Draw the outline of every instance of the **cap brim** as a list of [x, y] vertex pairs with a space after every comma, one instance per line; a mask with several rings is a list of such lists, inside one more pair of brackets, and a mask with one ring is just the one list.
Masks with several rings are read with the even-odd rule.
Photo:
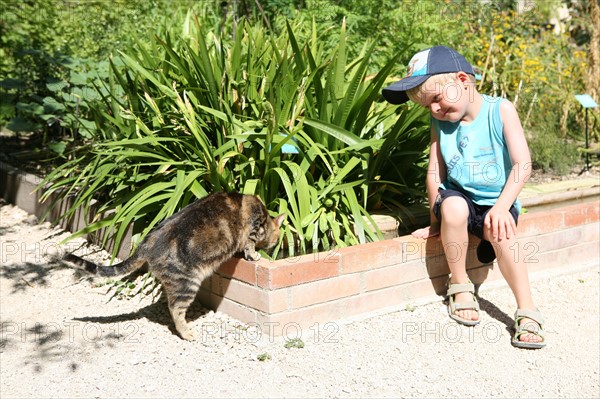
[[427, 75], [424, 76], [413, 76], [407, 77], [387, 87], [382, 90], [382, 94], [386, 101], [393, 104], [402, 104], [408, 101], [409, 99], [405, 91], [415, 88], [424, 82], [431, 76]]

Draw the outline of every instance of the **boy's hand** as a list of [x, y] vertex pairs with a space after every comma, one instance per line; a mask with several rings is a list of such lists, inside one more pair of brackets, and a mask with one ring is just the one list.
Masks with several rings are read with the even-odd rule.
[[487, 230], [489, 241], [497, 242], [517, 236], [517, 227], [513, 217], [509, 211], [492, 207], [485, 217], [484, 224], [485, 229]]
[[412, 235], [413, 236], [417, 238], [426, 239], [431, 237], [438, 236], [440, 233], [439, 225], [433, 225], [423, 228], [419, 229], [413, 232]]

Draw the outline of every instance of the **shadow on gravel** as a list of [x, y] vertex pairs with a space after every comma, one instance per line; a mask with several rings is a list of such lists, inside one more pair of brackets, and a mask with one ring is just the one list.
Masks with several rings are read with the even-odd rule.
[[[68, 321], [43, 323], [36, 322], [32, 325], [22, 322], [4, 321], [0, 322], [0, 353], [4, 354], [9, 351], [19, 351], [24, 347], [27, 353], [24, 357], [23, 365], [12, 362], [2, 366], [19, 368], [31, 366], [34, 372], [39, 373], [50, 363], [63, 363], [72, 372], [76, 372], [80, 366], [73, 360], [78, 354], [89, 351], [91, 346], [94, 350], [106, 349], [108, 347], [114, 347], [115, 342], [124, 339], [120, 333], [111, 331], [105, 334], [85, 336], [85, 330], [76, 327], [73, 323]], [[84, 338], [83, 344], [80, 337]]]
[[[137, 311], [109, 316], [90, 316], [73, 318], [73, 320], [87, 323], [114, 324], [132, 322], [136, 320], [145, 319], [151, 322], [166, 326], [173, 334], [177, 335], [168, 308], [165, 295], [161, 292], [160, 297], [153, 303], [138, 310]], [[197, 298], [188, 310], [186, 320], [193, 322], [208, 313], [208, 309], [204, 308]]]
[[[29, 288], [38, 287], [48, 287], [52, 271], [70, 269], [59, 261], [46, 263], [35, 263], [27, 262], [20, 264], [13, 264], [3, 265], [0, 269], [0, 277], [11, 281], [12, 286], [12, 290], [11, 294], [22, 292]], [[78, 279], [86, 275], [83, 273], [75, 273], [74, 279]]]
[[13, 233], [15, 231], [14, 227], [10, 226], [12, 227], [0, 227], [0, 236], [7, 235], [5, 234]]
[[508, 315], [491, 302], [481, 297], [478, 293], [477, 298], [480, 305], [480, 308], [492, 317], [502, 323], [506, 325], [506, 329], [511, 335], [514, 329], [514, 320]]

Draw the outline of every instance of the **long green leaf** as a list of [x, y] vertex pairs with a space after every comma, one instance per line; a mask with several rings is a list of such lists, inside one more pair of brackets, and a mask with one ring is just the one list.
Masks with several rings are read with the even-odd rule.
[[333, 124], [324, 122], [317, 120], [306, 118], [304, 121], [304, 123], [315, 128], [340, 141], [348, 145], [356, 145], [362, 143], [362, 139], [359, 137], [341, 127], [337, 126]]

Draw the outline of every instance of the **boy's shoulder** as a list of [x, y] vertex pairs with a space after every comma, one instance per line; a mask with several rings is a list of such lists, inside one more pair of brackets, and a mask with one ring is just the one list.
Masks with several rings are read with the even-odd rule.
[[504, 117], [508, 116], [513, 117], [516, 112], [515, 107], [511, 101], [503, 97], [486, 95], [482, 95], [483, 101], [488, 104], [487, 111], [489, 115], [493, 115], [493, 117], [500, 120]]
[[506, 98], [498, 96], [493, 96], [485, 94], [481, 94], [483, 100], [491, 104], [498, 104], [504, 102], [511, 102], [506, 99]]

